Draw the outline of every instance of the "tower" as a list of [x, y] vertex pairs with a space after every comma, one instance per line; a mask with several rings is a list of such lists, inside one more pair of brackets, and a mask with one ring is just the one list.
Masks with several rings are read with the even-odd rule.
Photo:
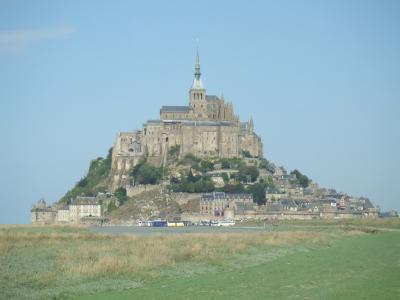
[[197, 47], [196, 56], [196, 60], [195, 67], [194, 78], [191, 89], [189, 91], [189, 100], [191, 109], [193, 110], [194, 116], [197, 119], [202, 119], [207, 117], [206, 111], [207, 107], [206, 102], [206, 91], [203, 85], [201, 78], [199, 52]]

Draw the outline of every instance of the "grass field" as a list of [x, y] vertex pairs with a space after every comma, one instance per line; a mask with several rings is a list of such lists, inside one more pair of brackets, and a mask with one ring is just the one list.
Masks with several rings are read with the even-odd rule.
[[94, 233], [85, 228], [69, 227], [0, 226], [0, 299], [188, 299], [300, 299], [400, 299], [400, 234], [396, 221], [391, 221], [390, 225], [369, 223], [365, 224], [343, 223], [339, 224], [294, 222], [281, 224], [273, 231], [267, 226], [265, 231], [250, 233], [197, 233], [143, 237], [139, 236], [117, 236]]

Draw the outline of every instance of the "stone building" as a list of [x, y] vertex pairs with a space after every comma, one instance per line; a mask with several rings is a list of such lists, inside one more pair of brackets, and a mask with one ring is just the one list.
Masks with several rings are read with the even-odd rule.
[[139, 161], [144, 156], [148, 156], [148, 161], [156, 165], [162, 165], [166, 160], [168, 149], [176, 145], [180, 145], [180, 158], [189, 153], [191, 153], [199, 157], [218, 157], [223, 158], [240, 157], [243, 151], [248, 151], [253, 157], [263, 157], [263, 146], [260, 138], [254, 131], [254, 126], [252, 118], [247, 122], [240, 122], [239, 118], [234, 112], [233, 104], [225, 100], [223, 96], [208, 95], [201, 79], [200, 63], [199, 56], [197, 51], [194, 78], [188, 97], [189, 101], [189, 106], [162, 106], [160, 110], [160, 119], [147, 121], [140, 130], [122, 133], [118, 133], [114, 144], [112, 161], [113, 189], [127, 184], [129, 172]]
[[211, 193], [206, 193], [201, 196], [200, 205], [200, 213], [208, 216], [215, 217], [219, 217], [226, 216], [228, 211], [231, 218], [238, 210], [250, 210], [254, 207], [253, 199], [253, 195], [245, 193], [229, 194], [222, 192], [215, 192]]
[[82, 218], [87, 217], [96, 217], [100, 218], [102, 214], [101, 213], [101, 206], [98, 200], [94, 197], [85, 197], [79, 196], [74, 200], [73, 200], [69, 206], [69, 219], [71, 223], [79, 223]]
[[40, 199], [37, 205], [33, 205], [31, 212], [32, 216], [32, 224], [38, 224], [42, 225], [47, 224], [65, 224], [69, 223], [72, 224], [76, 223], [80, 223], [82, 218], [91, 217], [98, 218], [102, 218], [102, 211], [100, 203], [96, 197], [86, 197], [78, 196], [76, 199], [71, 201], [71, 204], [62, 206], [47, 207], [44, 199]]
[[48, 224], [52, 224], [55, 222], [57, 211], [51, 208], [52, 207], [47, 207], [44, 198], [41, 198], [38, 203], [37, 205], [33, 205], [31, 212], [32, 224], [42, 224], [40, 225]]
[[62, 206], [57, 209], [56, 222], [61, 224], [64, 223], [69, 223], [70, 221], [70, 215], [69, 206], [65, 205], [67, 206]]

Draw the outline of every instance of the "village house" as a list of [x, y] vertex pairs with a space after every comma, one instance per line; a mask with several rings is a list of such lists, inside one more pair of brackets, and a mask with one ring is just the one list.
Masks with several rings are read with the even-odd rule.
[[89, 197], [77, 196], [75, 200], [71, 199], [71, 204], [55, 207], [47, 207], [44, 198], [40, 199], [37, 205], [33, 205], [31, 212], [32, 218], [32, 224], [66, 224], [71, 223], [73, 224], [80, 223], [83, 218], [91, 217], [96, 218], [102, 218], [102, 212], [101, 205], [99, 201], [96, 197]]
[[70, 222], [77, 223], [79, 223], [82, 218], [87, 217], [101, 217], [101, 206], [99, 202], [96, 198], [97, 197], [87, 197], [79, 196], [74, 200], [73, 200], [69, 206]]
[[226, 216], [226, 212], [229, 211], [229, 216], [233, 217], [232, 212], [233, 214], [240, 209], [242, 210], [247, 208], [252, 210], [254, 205], [253, 200], [253, 195], [245, 193], [230, 194], [222, 192], [214, 192], [212, 193], [206, 193], [202, 194], [200, 202], [200, 210], [201, 214], [204, 214], [209, 216], [218, 217]]

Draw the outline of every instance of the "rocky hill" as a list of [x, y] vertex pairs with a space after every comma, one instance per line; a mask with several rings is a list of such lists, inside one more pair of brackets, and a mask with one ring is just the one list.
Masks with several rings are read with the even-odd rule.
[[247, 152], [243, 152], [240, 157], [232, 158], [199, 158], [190, 153], [182, 157], [178, 155], [177, 149], [173, 148], [168, 153], [164, 166], [155, 165], [143, 158], [126, 173], [125, 186], [114, 187], [112, 181], [112, 148], [105, 159], [100, 157], [91, 161], [87, 175], [78, 181], [75, 186], [60, 199], [57, 205], [67, 204], [77, 196], [96, 196], [102, 204], [102, 210], [106, 218], [115, 223], [126, 222], [142, 219], [179, 217], [183, 213], [199, 213], [201, 194], [213, 192], [238, 193], [252, 194], [254, 203], [266, 211], [276, 210], [315, 211], [325, 210], [332, 206], [339, 210], [359, 213], [374, 207], [367, 198], [352, 197], [334, 190], [322, 188], [298, 170], [287, 172], [284, 167], [277, 167], [271, 162], [263, 158], [253, 157]]

